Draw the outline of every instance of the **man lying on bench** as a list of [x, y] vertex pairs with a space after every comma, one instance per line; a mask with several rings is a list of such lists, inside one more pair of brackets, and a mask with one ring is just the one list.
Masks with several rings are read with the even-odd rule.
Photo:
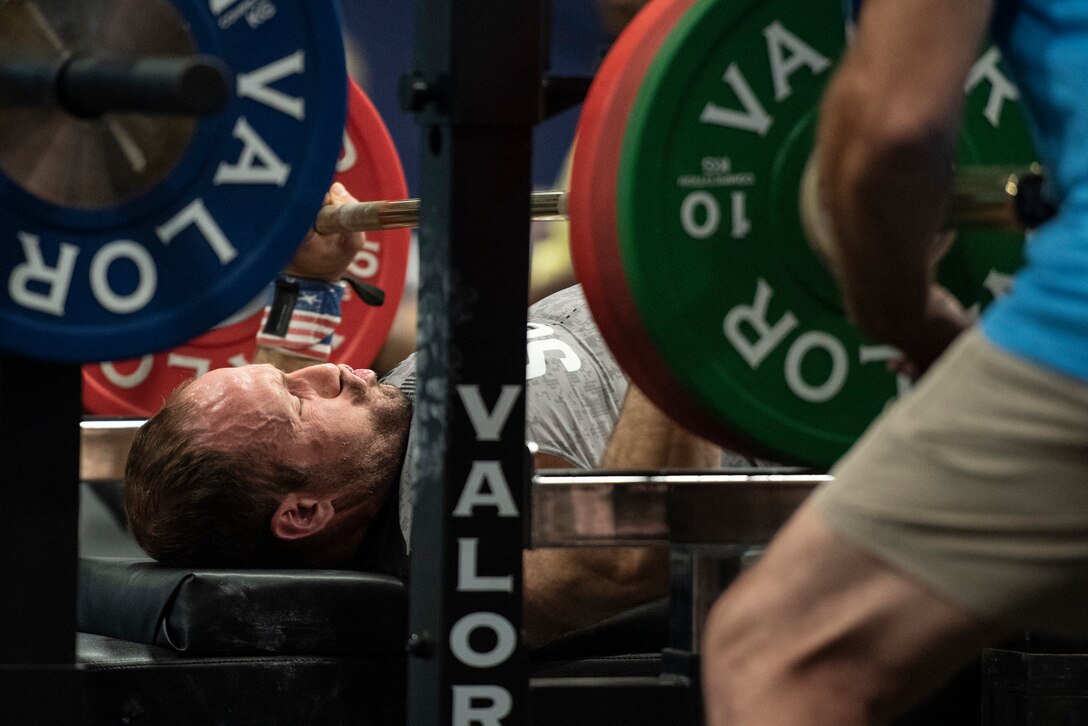
[[[379, 382], [372, 371], [325, 363], [339, 315], [343, 272], [363, 243], [362, 235], [319, 236], [311, 232], [277, 284], [258, 337], [258, 365], [213, 370], [181, 385], [137, 434], [126, 468], [125, 505], [139, 545], [160, 562], [174, 566], [352, 568], [407, 578], [410, 562], [408, 544], [412, 519], [414, 450], [410, 423], [415, 382], [414, 353]], [[537, 468], [714, 468], [724, 463], [722, 449], [677, 427], [627, 381], [596, 329], [578, 285], [546, 298], [528, 310], [526, 437], [538, 445]], [[665, 593], [668, 555], [660, 550], [610, 549], [527, 550], [524, 555], [524, 623], [526, 644], [537, 646]], [[334, 184], [326, 203], [354, 201], [342, 187]], [[726, 463], [751, 465], [739, 455]]]

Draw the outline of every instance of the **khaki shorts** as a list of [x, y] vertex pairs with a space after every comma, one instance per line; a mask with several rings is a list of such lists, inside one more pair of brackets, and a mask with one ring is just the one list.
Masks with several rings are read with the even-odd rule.
[[831, 472], [837, 477], [814, 494], [814, 501], [830, 527], [840, 535], [975, 614], [1016, 627], [1078, 637], [1088, 636], [1088, 384], [1044, 369], [997, 349], [975, 329], [963, 335], [910, 395], [890, 408]]

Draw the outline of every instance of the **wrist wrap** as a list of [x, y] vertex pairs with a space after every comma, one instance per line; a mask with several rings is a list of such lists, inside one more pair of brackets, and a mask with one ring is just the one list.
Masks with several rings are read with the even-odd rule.
[[279, 276], [270, 288], [269, 297], [257, 336], [257, 346], [277, 349], [290, 354], [326, 362], [330, 357], [334, 332], [341, 319], [341, 303], [344, 284], [284, 275]]

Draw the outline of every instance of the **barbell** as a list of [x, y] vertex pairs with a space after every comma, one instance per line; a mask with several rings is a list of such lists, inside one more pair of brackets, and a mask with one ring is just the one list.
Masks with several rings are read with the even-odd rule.
[[[968, 167], [956, 171], [953, 182], [952, 200], [945, 226], [949, 229], [1012, 231], [1031, 230], [1050, 219], [1056, 211], [1043, 196], [1045, 177], [1040, 166], [1034, 164], [1026, 168]], [[417, 228], [420, 219], [421, 201], [417, 199], [396, 199], [323, 206], [318, 212], [313, 229], [321, 235]], [[561, 221], [569, 219], [567, 208], [568, 191], [564, 190], [543, 190], [530, 193], [530, 218], [534, 221]]]
[[[806, 244], [797, 202], [822, 90], [846, 41], [836, 0], [653, 0], [616, 41], [594, 79], [580, 119], [569, 190], [535, 196], [534, 216], [569, 217], [573, 265], [604, 338], [628, 374], [667, 413], [709, 439], [783, 460], [827, 467], [849, 446], [882, 408], [910, 385], [882, 365], [895, 351], [865, 340], [845, 319], [835, 282]], [[194, 117], [108, 113], [89, 120], [46, 108], [0, 110], [0, 235], [0, 270], [8, 294], [0, 299], [0, 348], [64, 360], [104, 360], [149, 354], [191, 338], [244, 307], [287, 261], [306, 231], [400, 229], [417, 224], [419, 203], [394, 193], [356, 193], [362, 204], [320, 209], [336, 161], [347, 103], [328, 88], [347, 87], [335, 4], [330, 0], [277, 2], [273, 15], [247, 15], [240, 3], [149, 0], [149, 9], [176, 56], [206, 55], [222, 60], [235, 93], [220, 112]], [[940, 279], [965, 305], [983, 307], [1006, 287], [1021, 261], [1022, 229], [1049, 215], [1038, 174], [1020, 174], [1036, 160], [1014, 91], [995, 48], [985, 48], [969, 77], [950, 223], [958, 227], [957, 242], [941, 264]], [[82, 25], [32, 17], [38, 4], [11, 0], [0, 7], [0, 77], [11, 48], [25, 56], [71, 42], [55, 29]], [[91, 174], [56, 182], [63, 165], [32, 152], [57, 129], [80, 138]], [[138, 175], [132, 161], [169, 128], [161, 159]], [[115, 0], [79, 4], [109, 21]], [[88, 39], [80, 50], [97, 57], [110, 54]], [[146, 41], [133, 37], [134, 57], [151, 53]]]
[[104, 113], [135, 112], [146, 114], [207, 115], [222, 110], [232, 92], [229, 74], [219, 59], [204, 55], [182, 56], [155, 56], [130, 59], [119, 59], [74, 52], [62, 58], [37, 56], [9, 57], [0, 68], [0, 107], [28, 106], [38, 108], [54, 105], [76, 118], [94, 118]]
[[[321, 234], [334, 234], [414, 228], [419, 224], [421, 204], [420, 199], [400, 199], [394, 200], [368, 201], [321, 207], [314, 222], [314, 230]], [[530, 196], [530, 216], [533, 221], [555, 221], [567, 219], [567, 192], [563, 190], [533, 191]]]

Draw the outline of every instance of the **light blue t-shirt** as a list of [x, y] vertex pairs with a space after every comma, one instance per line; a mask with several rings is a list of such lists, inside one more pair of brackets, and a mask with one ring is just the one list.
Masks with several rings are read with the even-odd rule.
[[1039, 228], [1030, 238], [1026, 248], [1026, 265], [1017, 275], [1012, 292], [989, 307], [981, 322], [985, 335], [1003, 349], [1058, 371], [1088, 380], [1088, 3], [1081, 0], [999, 0], [993, 24], [993, 34], [1019, 87], [1022, 103], [1041, 162], [1045, 165], [1051, 187], [1048, 196], [1061, 207], [1058, 217]]

